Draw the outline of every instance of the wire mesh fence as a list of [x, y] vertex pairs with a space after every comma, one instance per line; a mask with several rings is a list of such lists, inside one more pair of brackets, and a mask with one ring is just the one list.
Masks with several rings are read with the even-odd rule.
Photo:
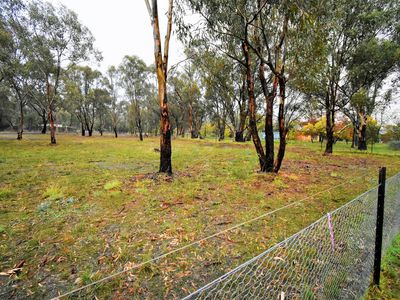
[[[191, 294], [183, 299], [353, 299], [357, 299], [364, 294], [370, 282], [373, 269], [378, 188], [376, 187], [361, 195], [352, 201], [327, 215], [296, 234], [241, 265]], [[383, 252], [387, 249], [393, 238], [400, 231], [400, 173], [386, 181], [385, 213], [383, 235]]]

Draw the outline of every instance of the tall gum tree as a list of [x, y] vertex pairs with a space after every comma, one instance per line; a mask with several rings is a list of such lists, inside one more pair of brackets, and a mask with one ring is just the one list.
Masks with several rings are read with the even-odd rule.
[[148, 81], [149, 75], [149, 69], [143, 60], [136, 56], [125, 56], [118, 69], [120, 76], [120, 85], [124, 91], [128, 101], [130, 102], [129, 115], [132, 115], [132, 119], [134, 120], [135, 126], [139, 133], [139, 139], [143, 142], [143, 114], [142, 112], [144, 104], [148, 98], [148, 94], [150, 89]]
[[[188, 7], [198, 14], [204, 21], [205, 26], [198, 33], [195, 27], [195, 35], [201, 35], [209, 47], [215, 48], [240, 65], [246, 75], [246, 79], [248, 106], [249, 129], [258, 158], [261, 172], [279, 172], [285, 154], [287, 129], [285, 125], [285, 107], [286, 89], [288, 78], [287, 73], [293, 74], [292, 69], [293, 64], [287, 64], [287, 53], [290, 48], [292, 55], [303, 47], [297, 43], [292, 43], [293, 39], [288, 43], [287, 35], [291, 24], [291, 30], [300, 24], [301, 18], [307, 15], [297, 2], [287, 1], [278, 2], [272, 1], [249, 1], [243, 0], [234, 2], [226, 0], [217, 1], [213, 0], [200, 1], [196, 0], [187, 0]], [[257, 85], [254, 74], [257, 69], [259, 82], [262, 88], [265, 98], [266, 113], [264, 111], [266, 138], [264, 149], [257, 125], [259, 120], [258, 116], [262, 110], [258, 104], [256, 92]], [[279, 97], [278, 110], [278, 121], [280, 140], [279, 150], [275, 160], [274, 149], [273, 126], [273, 112], [274, 100]], [[190, 32], [190, 25], [183, 29]]]
[[28, 22], [25, 5], [21, 1], [5, 0], [0, 6], [0, 39], [1, 43], [0, 56], [0, 81], [11, 89], [13, 98], [17, 108], [18, 122], [17, 129], [17, 139], [22, 140], [24, 128], [25, 108], [30, 101], [33, 90], [33, 82], [31, 77], [32, 67], [28, 55], [30, 44], [28, 41], [29, 34], [28, 29]]
[[378, 109], [388, 105], [391, 99], [381, 95], [382, 91], [386, 88], [385, 83], [389, 76], [398, 70], [400, 59], [400, 45], [391, 34], [379, 38], [373, 38], [360, 45], [353, 54], [347, 67], [348, 79], [345, 85], [343, 85], [341, 91], [343, 95], [340, 105], [340, 109], [349, 117], [353, 124], [355, 137], [357, 135], [357, 144], [358, 150], [367, 150], [367, 119]]
[[59, 93], [61, 77], [65, 71], [66, 66], [72, 66], [81, 61], [87, 61], [91, 59], [93, 55], [97, 60], [101, 59], [100, 54], [93, 48], [94, 38], [88, 29], [80, 23], [76, 14], [62, 5], [55, 7], [50, 3], [38, 1], [32, 1], [28, 7], [29, 20], [30, 20], [29, 28], [30, 32], [29, 41], [31, 45], [30, 50], [31, 61], [42, 78], [47, 109], [47, 116], [50, 126], [50, 134], [51, 144], [56, 144], [56, 112], [60, 99]]
[[110, 113], [112, 130], [114, 133], [115, 138], [118, 138], [118, 127], [120, 120], [120, 116], [118, 106], [118, 94], [117, 90], [116, 83], [119, 79], [119, 73], [116, 67], [112, 66], [107, 69], [105, 80], [105, 84], [110, 95], [111, 100], [110, 103]]
[[172, 163], [171, 159], [172, 151], [171, 140], [172, 136], [168, 105], [167, 92], [167, 85], [168, 65], [170, 38], [171, 38], [173, 17], [173, 0], [169, 0], [168, 4], [167, 23], [167, 29], [164, 42], [164, 51], [162, 51], [161, 36], [160, 31], [158, 9], [158, 1], [156, 0], [148, 1], [150, 0], [145, 0], [153, 29], [154, 49], [155, 63], [158, 87], [158, 96], [160, 107], [160, 163], [159, 172], [164, 173], [172, 174]]
[[[334, 138], [334, 129], [338, 112], [345, 105], [340, 105], [344, 96], [343, 90], [349, 79], [349, 71], [348, 67], [353, 55], [362, 44], [376, 37], [384, 37], [388, 32], [393, 31], [393, 27], [398, 26], [398, 8], [397, 1], [393, 0], [373, 1], [375, 0], [327, 0], [324, 4], [316, 20], [318, 31], [322, 36], [325, 42], [325, 61], [320, 72], [314, 73], [316, 85], [313, 95], [318, 98], [325, 110], [326, 124], [326, 135], [327, 141], [325, 150], [325, 154], [330, 154], [333, 152]], [[362, 64], [368, 64], [369, 60], [364, 60]], [[347, 101], [350, 101], [351, 97], [347, 97]]]

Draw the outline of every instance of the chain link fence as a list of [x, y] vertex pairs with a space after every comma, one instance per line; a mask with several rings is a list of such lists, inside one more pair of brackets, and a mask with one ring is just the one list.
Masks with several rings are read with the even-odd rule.
[[[296, 234], [248, 261], [191, 294], [183, 299], [358, 299], [364, 294], [370, 283], [373, 270], [375, 242], [375, 229], [376, 223], [378, 186], [361, 195], [352, 201], [327, 215]], [[387, 248], [400, 229], [400, 173], [386, 181], [386, 191], [383, 236], [383, 254]]]

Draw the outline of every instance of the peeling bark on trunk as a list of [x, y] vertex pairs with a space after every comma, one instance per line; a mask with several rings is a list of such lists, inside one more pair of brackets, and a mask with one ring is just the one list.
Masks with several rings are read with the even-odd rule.
[[164, 58], [162, 53], [160, 32], [157, 0], [153, 0], [150, 8], [148, 0], [146, 2], [152, 22], [154, 45], [154, 52], [158, 86], [158, 98], [160, 105], [160, 163], [159, 172], [172, 174], [172, 166], [171, 157], [172, 153], [171, 138], [172, 135], [169, 114], [167, 94], [167, 83], [169, 44], [172, 28], [172, 18], [173, 0], [169, 0], [167, 32], [164, 44]]
[[273, 103], [276, 96], [277, 89], [278, 85], [278, 77], [275, 75], [273, 84], [272, 91], [268, 92], [267, 83], [264, 72], [265, 68], [264, 63], [260, 63], [259, 70], [259, 77], [261, 84], [266, 103], [265, 133], [265, 149], [266, 159], [265, 172], [272, 172], [274, 168], [274, 144], [273, 121]]
[[284, 78], [280, 78], [279, 81], [279, 92], [280, 98], [279, 109], [278, 118], [279, 128], [279, 132], [280, 140], [278, 153], [276, 161], [274, 165], [274, 171], [276, 174], [280, 170], [285, 153], [286, 148], [286, 144], [287, 128], [285, 128], [284, 111], [285, 100], [286, 88], [286, 83]]
[[249, 47], [245, 40], [242, 44], [242, 48], [245, 59], [246, 65], [246, 77], [248, 97], [249, 121], [249, 128], [254, 145], [259, 159], [260, 171], [265, 172], [266, 163], [265, 158], [264, 150], [261, 141], [259, 137], [257, 126], [256, 109], [256, 104], [254, 90], [254, 80], [252, 72], [252, 63], [249, 51]]

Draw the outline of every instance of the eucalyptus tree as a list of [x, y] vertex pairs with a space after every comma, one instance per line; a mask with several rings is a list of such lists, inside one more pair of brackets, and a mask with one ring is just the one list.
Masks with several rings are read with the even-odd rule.
[[89, 66], [72, 66], [66, 73], [65, 88], [67, 97], [71, 103], [77, 118], [80, 121], [82, 130], [82, 136], [84, 136], [86, 130], [89, 136], [92, 136], [96, 117], [97, 101], [100, 101], [99, 96], [99, 91], [101, 88], [101, 84], [102, 76], [100, 72], [96, 70], [92, 70]]
[[[248, 126], [258, 157], [261, 172], [278, 172], [285, 154], [287, 129], [285, 126], [284, 113], [286, 93], [287, 74], [296, 74], [291, 69], [295, 70], [299, 69], [296, 52], [305, 53], [299, 50], [305, 47], [299, 43], [298, 35], [307, 36], [302, 32], [309, 27], [307, 21], [308, 15], [306, 11], [307, 7], [303, 2], [293, 1], [251, 1], [243, 0], [234, 2], [227, 0], [218, 1], [214, 0], [186, 0], [187, 5], [198, 14], [203, 21], [204, 27], [197, 33], [199, 26], [192, 27], [185, 23], [183, 36], [194, 29], [196, 36], [200, 35], [209, 47], [213, 47], [238, 63], [241, 67], [246, 79], [249, 122]], [[278, 122], [280, 138], [280, 144], [278, 153], [275, 162], [273, 134], [273, 109], [275, 97], [279, 97], [278, 116]], [[258, 70], [258, 77], [265, 99], [265, 113], [257, 104], [255, 71]], [[266, 137], [265, 151], [258, 131], [257, 122], [259, 113], [264, 113]]]
[[148, 1], [150, 0], [145, 0], [146, 6], [147, 6], [153, 30], [154, 48], [155, 66], [156, 70], [158, 87], [158, 96], [160, 108], [160, 165], [159, 172], [172, 174], [172, 164], [171, 157], [172, 153], [171, 140], [172, 135], [169, 114], [167, 94], [168, 66], [169, 52], [169, 48], [173, 22], [173, 0], [168, 0], [167, 24], [167, 28], [164, 43], [164, 51], [162, 51], [161, 39], [158, 10], [158, 1], [156, 0]]
[[119, 79], [118, 69], [114, 66], [110, 66], [112, 67], [109, 67], [106, 73], [105, 80], [105, 84], [108, 91], [110, 95], [110, 113], [112, 129], [114, 133], [115, 138], [119, 137], [118, 136], [118, 126], [120, 122], [120, 110], [118, 104], [118, 96], [117, 83]]
[[15, 101], [17, 109], [18, 121], [17, 139], [21, 141], [24, 128], [24, 111], [30, 97], [33, 87], [32, 81], [30, 77], [32, 68], [29, 60], [28, 53], [30, 45], [28, 38], [29, 34], [25, 6], [19, 1], [12, 1], [8, 0], [3, 2], [0, 7], [0, 38], [2, 45], [0, 52], [0, 80], [12, 90], [12, 97]]
[[244, 142], [244, 133], [248, 112], [247, 108], [246, 87], [245, 75], [242, 68], [234, 61], [225, 59], [220, 53], [206, 48], [198, 47], [196, 54], [191, 57], [200, 75], [204, 91], [208, 115], [213, 122], [217, 125], [219, 140], [224, 139], [225, 127], [228, 126], [230, 130], [235, 137], [235, 142]]
[[[334, 136], [334, 128], [337, 114], [340, 108], [344, 106], [343, 101], [349, 102], [352, 97], [343, 93], [350, 79], [350, 63], [357, 51], [370, 41], [376, 38], [382, 38], [394, 31], [394, 27], [398, 25], [398, 6], [394, 0], [375, 1], [373, 0], [329, 0], [325, 1], [320, 14], [317, 14], [316, 22], [317, 33], [323, 38], [325, 46], [324, 45], [325, 58], [319, 71], [309, 75], [313, 77], [314, 89], [314, 95], [319, 99], [325, 110], [326, 120], [326, 133], [327, 141], [325, 153], [329, 154], [333, 152]], [[360, 61], [362, 65], [366, 66], [370, 63], [369, 59]], [[356, 93], [358, 89], [354, 89], [352, 93]]]
[[[171, 78], [171, 114], [175, 120], [176, 125], [178, 129], [182, 130], [186, 127], [188, 130], [192, 139], [199, 137], [201, 127], [205, 118], [205, 111], [204, 104], [202, 100], [202, 95], [199, 84], [200, 79], [195, 77], [198, 75], [192, 63], [190, 62], [183, 67], [183, 72], [177, 72]], [[186, 122], [187, 126], [184, 126]]]
[[42, 128], [41, 132], [42, 134], [46, 134], [47, 130], [48, 118], [46, 100], [46, 95], [42, 92], [44, 91], [43, 82], [39, 80], [39, 81], [34, 78], [36, 77], [33, 77], [33, 87], [31, 90], [30, 95], [30, 99], [28, 103], [28, 106], [36, 112], [42, 122]]
[[55, 113], [60, 101], [59, 93], [61, 77], [68, 65], [73, 65], [81, 61], [88, 61], [93, 54], [100, 59], [98, 52], [93, 48], [94, 38], [88, 29], [80, 23], [76, 14], [62, 5], [55, 7], [52, 4], [35, 0], [28, 4], [29, 25], [30, 61], [39, 74], [41, 79], [44, 83], [44, 93], [46, 96], [46, 101], [48, 120], [50, 124], [50, 135], [52, 144], [56, 143]]
[[363, 43], [356, 49], [351, 57], [347, 66], [347, 81], [342, 87], [341, 91], [343, 94], [341, 105], [341, 110], [352, 120], [355, 131], [355, 135], [357, 135], [358, 147], [359, 150], [367, 150], [367, 119], [376, 110], [387, 107], [391, 101], [391, 93], [379, 94], [385, 87], [384, 82], [392, 74], [397, 71], [400, 61], [400, 44], [389, 36], [381, 39], [373, 38]]
[[145, 103], [148, 99], [150, 90], [149, 83], [149, 69], [143, 60], [136, 56], [125, 56], [118, 69], [120, 75], [120, 79], [119, 83], [125, 94], [126, 99], [130, 102], [130, 115], [134, 122], [139, 133], [140, 140], [143, 141], [143, 111]]
[[110, 124], [109, 119], [109, 107], [111, 103], [111, 96], [108, 90], [105, 86], [100, 86], [102, 87], [96, 88], [93, 92], [93, 96], [95, 100], [94, 102], [95, 106], [96, 114], [96, 119], [95, 126], [96, 128], [99, 132], [102, 137], [107, 124]]
[[3, 129], [11, 127], [12, 129], [14, 126], [15, 106], [11, 98], [11, 91], [9, 87], [3, 84], [4, 80], [3, 82], [0, 82], [0, 129]]

